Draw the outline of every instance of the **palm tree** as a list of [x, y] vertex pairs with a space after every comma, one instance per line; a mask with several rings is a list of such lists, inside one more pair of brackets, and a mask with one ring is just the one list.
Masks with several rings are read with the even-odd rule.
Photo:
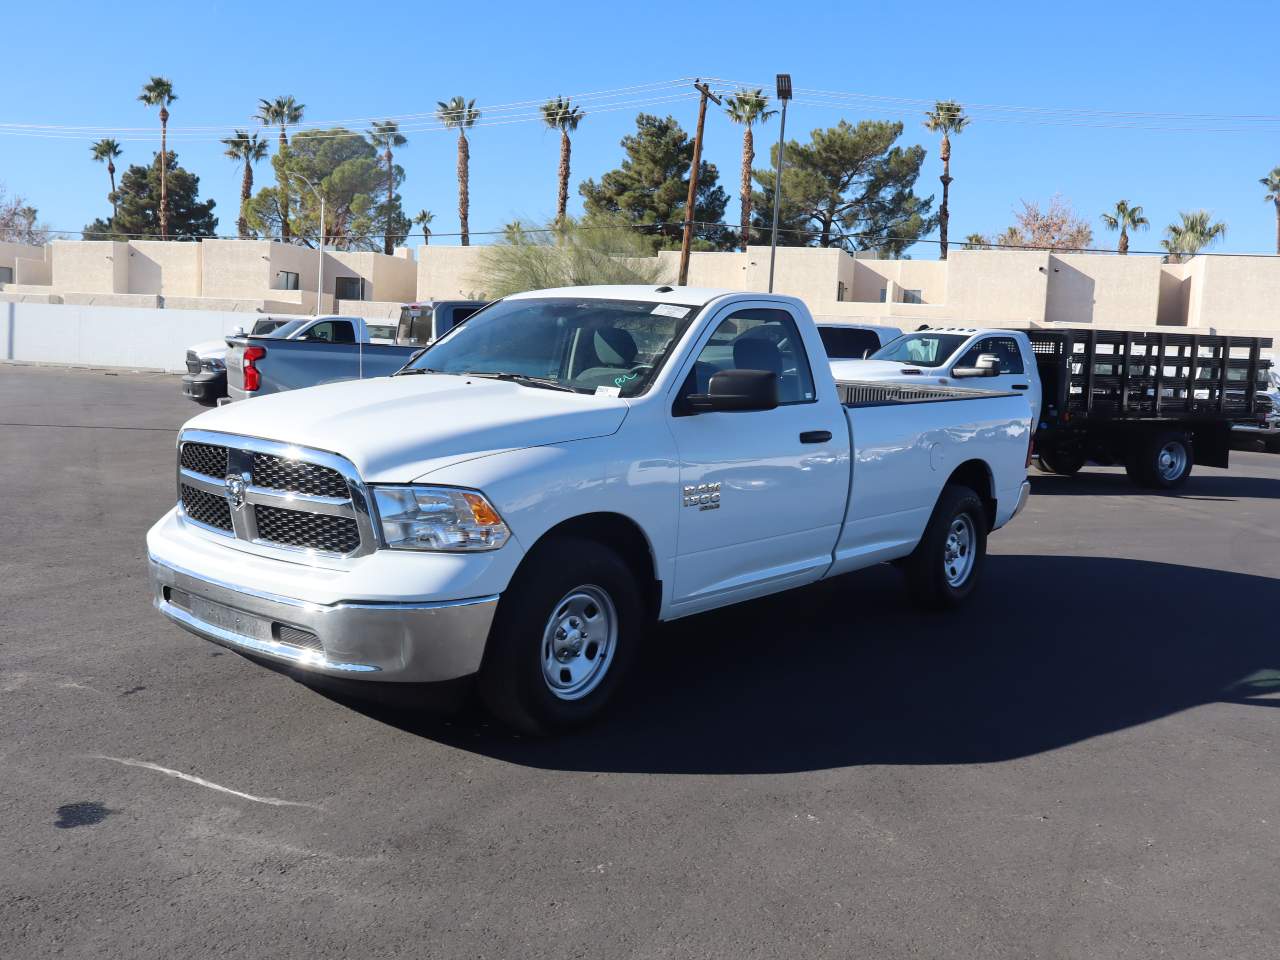
[[157, 159], [160, 165], [160, 182], [161, 190], [159, 214], [161, 239], [168, 240], [167, 160], [167, 123], [170, 116], [168, 106], [177, 99], [171, 82], [165, 77], [153, 76], [143, 89], [138, 99], [148, 106], [158, 106], [161, 125], [161, 149]]
[[434, 214], [426, 209], [421, 209], [412, 219], [414, 223], [421, 227], [424, 237], [424, 246], [429, 244], [429, 239], [431, 232], [429, 225], [434, 219]]
[[1265, 177], [1258, 181], [1268, 190], [1265, 200], [1274, 203], [1276, 214], [1276, 252], [1280, 255], [1280, 166], [1277, 166]]
[[233, 161], [243, 163], [240, 214], [238, 221], [238, 234], [241, 239], [249, 239], [249, 230], [246, 214], [246, 207], [252, 195], [253, 181], [253, 164], [262, 160], [267, 155], [268, 143], [259, 137], [258, 133], [237, 129], [231, 137], [225, 138], [221, 141], [227, 148], [224, 155]]
[[117, 213], [117, 201], [115, 180], [114, 176], [116, 171], [114, 160], [122, 155], [122, 150], [118, 142], [114, 139], [107, 138], [95, 142], [91, 147], [92, 159], [97, 162], [106, 162], [111, 188], [109, 196], [113, 209], [112, 218], [113, 224]]
[[1180, 212], [1181, 223], [1169, 225], [1166, 229], [1166, 238], [1161, 244], [1176, 262], [1180, 262], [1183, 256], [1194, 256], [1226, 235], [1226, 224], [1220, 221], [1211, 223], [1212, 214], [1204, 209], [1190, 212], [1184, 211]]
[[936, 101], [934, 110], [926, 114], [925, 127], [932, 132], [938, 132], [942, 134], [940, 154], [943, 165], [943, 173], [940, 178], [943, 188], [943, 195], [939, 213], [940, 241], [940, 259], [946, 260], [948, 251], [949, 199], [949, 186], [952, 181], [949, 170], [951, 151], [950, 134], [959, 134], [971, 121], [964, 115], [962, 105], [952, 100]]
[[469, 246], [469, 145], [464, 131], [474, 125], [480, 119], [481, 113], [475, 109], [475, 99], [469, 101], [460, 96], [455, 96], [448, 102], [438, 101], [437, 117], [446, 128], [456, 128], [459, 135], [457, 153], [458, 202], [460, 225], [461, 246]]
[[1125, 200], [1121, 200], [1116, 203], [1114, 213], [1105, 213], [1100, 216], [1107, 229], [1120, 231], [1117, 249], [1118, 255], [1127, 255], [1129, 244], [1128, 230], [1133, 229], [1148, 229], [1149, 221], [1143, 214], [1143, 208], [1139, 205], [1130, 206]]
[[542, 105], [541, 109], [544, 121], [548, 128], [559, 130], [561, 135], [560, 156], [558, 173], [559, 179], [556, 224], [561, 227], [566, 219], [571, 147], [569, 133], [575, 131], [586, 114], [579, 106], [573, 105], [569, 99], [558, 96]]
[[393, 148], [404, 146], [408, 141], [399, 131], [398, 122], [391, 120], [374, 121], [369, 132], [370, 140], [376, 149], [382, 149], [387, 173], [387, 193], [386, 210], [387, 222], [384, 235], [384, 253], [391, 256], [394, 251], [394, 240], [391, 230], [391, 222], [394, 194], [394, 177]]
[[750, 236], [751, 194], [752, 171], [754, 159], [753, 124], [762, 123], [778, 113], [767, 108], [769, 100], [760, 89], [751, 90], [744, 88], [726, 99], [725, 110], [731, 121], [744, 125], [742, 153], [740, 193], [741, 241], [743, 251], [748, 248]]
[[272, 100], [260, 99], [258, 111], [254, 118], [264, 126], [276, 125], [279, 131], [278, 142], [278, 153], [282, 161], [281, 168], [277, 170], [281, 224], [281, 239], [287, 243], [291, 238], [291, 227], [289, 217], [289, 193], [287, 176], [283, 170], [283, 160], [286, 155], [288, 146], [287, 131], [288, 126], [299, 123], [304, 115], [305, 105], [298, 103], [292, 95], [281, 95]]

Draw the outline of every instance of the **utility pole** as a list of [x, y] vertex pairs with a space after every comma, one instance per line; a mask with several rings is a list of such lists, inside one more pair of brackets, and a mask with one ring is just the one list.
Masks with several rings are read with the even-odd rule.
[[693, 156], [685, 214], [679, 271], [678, 285], [687, 286], [695, 201], [700, 163], [702, 142], [707, 101], [711, 99], [719, 106], [723, 101], [705, 84], [696, 79], [694, 87], [701, 93], [699, 111], [694, 142]]
[[775, 174], [775, 192], [773, 209], [768, 292], [773, 293], [780, 203], [782, 188], [783, 154], [785, 143], [785, 126], [788, 101], [792, 98], [792, 82], [789, 74], [777, 74], [776, 79], [776, 96], [782, 103], [782, 108]]

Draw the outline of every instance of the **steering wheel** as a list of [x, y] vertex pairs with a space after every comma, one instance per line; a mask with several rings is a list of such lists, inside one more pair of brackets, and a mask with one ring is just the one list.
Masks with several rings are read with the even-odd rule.
[[638, 364], [633, 366], [625, 373], [614, 378], [614, 385], [622, 389], [629, 383], [638, 379], [653, 369], [653, 364]]

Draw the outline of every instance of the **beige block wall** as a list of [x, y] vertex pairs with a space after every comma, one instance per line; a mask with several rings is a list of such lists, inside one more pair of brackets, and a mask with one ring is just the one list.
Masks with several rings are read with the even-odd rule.
[[259, 297], [270, 288], [271, 247], [280, 245], [265, 241], [221, 240], [203, 240], [202, 245], [202, 279], [201, 292], [203, 296], [218, 299], [233, 299]]
[[1036, 251], [971, 251], [951, 249], [947, 263], [947, 306], [954, 322], [968, 325], [992, 325], [1025, 324], [1042, 322], [1046, 314], [1049, 254]]
[[[690, 252], [689, 285], [695, 287], [741, 289], [747, 285], [751, 262], [756, 256], [751, 250], [747, 252]], [[661, 251], [658, 258], [668, 269], [673, 280], [678, 276], [679, 251]]]
[[1193, 325], [1202, 328], [1265, 328], [1280, 333], [1280, 257], [1195, 257], [1188, 266], [1200, 268], [1199, 284], [1193, 280], [1193, 296], [1198, 285], [1197, 308]]
[[433, 299], [486, 299], [485, 291], [481, 287], [482, 282], [476, 276], [483, 247], [439, 246], [433, 247], [425, 245], [418, 249], [416, 299], [423, 301]]
[[202, 292], [202, 257], [203, 243], [134, 240], [129, 242], [128, 292], [136, 294], [156, 294], [168, 297], [200, 297]]
[[75, 241], [55, 240], [52, 244], [52, 282], [53, 292], [73, 291], [79, 293], [128, 294], [129, 244], [116, 241]]
[[43, 281], [33, 278], [37, 273], [27, 273], [25, 277], [20, 276], [19, 262], [31, 264], [37, 263], [44, 264], [46, 260], [46, 252], [44, 246], [4, 242], [0, 242], [0, 267], [7, 267], [13, 270], [14, 276], [13, 283], [38, 283]]
[[1159, 298], [1156, 324], [1164, 326], [1186, 326], [1188, 317], [1190, 286], [1184, 264], [1162, 264], [1160, 269], [1159, 290]]
[[52, 286], [52, 256], [50, 247], [34, 248], [38, 255], [30, 257], [17, 257], [13, 262], [15, 283], [22, 284], [48, 286]]
[[1128, 257], [1081, 254], [1054, 254], [1049, 257], [1045, 320], [1049, 322], [1114, 327], [1129, 324], [1155, 325], [1159, 312], [1161, 263], [1156, 257]]

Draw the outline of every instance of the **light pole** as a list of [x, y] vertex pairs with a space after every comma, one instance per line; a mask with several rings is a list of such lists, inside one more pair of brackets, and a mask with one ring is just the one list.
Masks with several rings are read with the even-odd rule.
[[773, 209], [768, 292], [773, 293], [778, 227], [782, 186], [783, 156], [785, 141], [785, 125], [788, 101], [792, 98], [792, 82], [789, 74], [777, 74], [776, 79], [776, 95], [782, 106], [776, 165], [775, 166], [775, 192]]
[[318, 270], [316, 315], [319, 316], [322, 312], [323, 282], [324, 232], [325, 212], [325, 197], [306, 176], [301, 174], [294, 174], [299, 178], [303, 180], [313, 192], [319, 201], [320, 205]]

